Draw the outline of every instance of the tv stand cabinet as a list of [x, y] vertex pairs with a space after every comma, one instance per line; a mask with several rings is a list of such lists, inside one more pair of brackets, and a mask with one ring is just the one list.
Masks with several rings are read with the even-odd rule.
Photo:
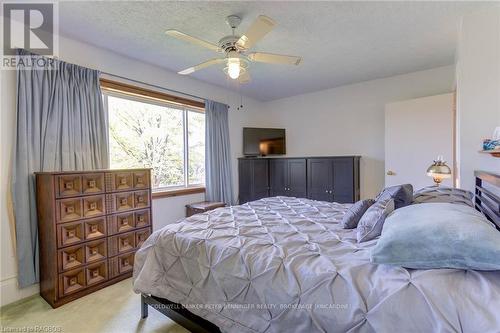
[[360, 179], [359, 170], [360, 156], [328, 156], [326, 157], [280, 157], [276, 158], [262, 157], [247, 157], [239, 158], [238, 164], [239, 178], [239, 204], [272, 196], [280, 196], [301, 197], [324, 201], [344, 203], [352, 203], [360, 199]]

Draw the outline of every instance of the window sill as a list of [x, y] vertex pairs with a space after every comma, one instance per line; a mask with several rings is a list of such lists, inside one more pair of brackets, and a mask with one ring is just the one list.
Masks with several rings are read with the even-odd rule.
[[152, 198], [155, 199], [166, 198], [168, 197], [181, 196], [199, 193], [204, 193], [205, 191], [205, 187], [188, 187], [188, 188], [166, 189], [155, 191], [152, 192]]

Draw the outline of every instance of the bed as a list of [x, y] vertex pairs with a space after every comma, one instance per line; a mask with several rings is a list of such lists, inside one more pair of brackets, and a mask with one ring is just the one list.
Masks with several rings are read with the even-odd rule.
[[[378, 240], [356, 243], [356, 230], [341, 229], [339, 222], [349, 205], [285, 197], [272, 197], [237, 206], [221, 208], [185, 219], [153, 233], [136, 254], [134, 269], [134, 291], [141, 294], [143, 317], [147, 316], [148, 305], [154, 307], [193, 332], [388, 332], [392, 331], [419, 332], [494, 332], [500, 330], [500, 271], [479, 271], [448, 269], [416, 270], [370, 263], [370, 252]], [[493, 190], [500, 187], [500, 176], [477, 172], [476, 177], [476, 208], [484, 212], [490, 220], [498, 222], [500, 201]]]

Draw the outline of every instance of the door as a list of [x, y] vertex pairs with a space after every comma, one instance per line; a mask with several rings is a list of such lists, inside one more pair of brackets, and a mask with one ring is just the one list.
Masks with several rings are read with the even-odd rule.
[[333, 161], [333, 195], [334, 193], [333, 201], [340, 203], [353, 203], [354, 201], [354, 159], [352, 158], [338, 158]]
[[239, 203], [242, 204], [251, 201], [257, 200], [269, 196], [268, 160], [264, 159], [239, 159]]
[[270, 196], [288, 196], [287, 187], [287, 159], [270, 159]]
[[308, 198], [315, 200], [326, 201], [333, 202], [333, 176], [333, 164], [331, 159], [307, 159], [307, 167], [308, 171], [307, 176], [307, 184]]
[[251, 201], [252, 193], [252, 188], [253, 160], [245, 159], [240, 159], [238, 164], [239, 182], [239, 203], [242, 204]]
[[287, 159], [287, 196], [291, 196], [301, 198], [306, 198], [307, 194], [307, 186], [306, 163], [306, 159]]
[[253, 178], [253, 183], [252, 200], [256, 200], [270, 196], [269, 195], [269, 177], [268, 164], [268, 160], [264, 159], [254, 159]]
[[[452, 171], [453, 169], [453, 94], [444, 94], [387, 104], [385, 108], [385, 186], [407, 183], [411, 183], [416, 190], [425, 186], [433, 185], [432, 178], [426, 175], [426, 171], [438, 155], [442, 155]], [[452, 178], [443, 181], [443, 186], [453, 186]]]

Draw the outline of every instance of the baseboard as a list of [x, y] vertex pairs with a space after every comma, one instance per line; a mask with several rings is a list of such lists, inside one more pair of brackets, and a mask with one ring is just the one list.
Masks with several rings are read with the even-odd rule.
[[17, 281], [17, 277], [13, 277], [0, 281], [0, 306], [2, 307], [9, 304], [13, 303], [28, 297], [35, 295], [39, 293], [39, 283], [25, 288], [19, 289]]

